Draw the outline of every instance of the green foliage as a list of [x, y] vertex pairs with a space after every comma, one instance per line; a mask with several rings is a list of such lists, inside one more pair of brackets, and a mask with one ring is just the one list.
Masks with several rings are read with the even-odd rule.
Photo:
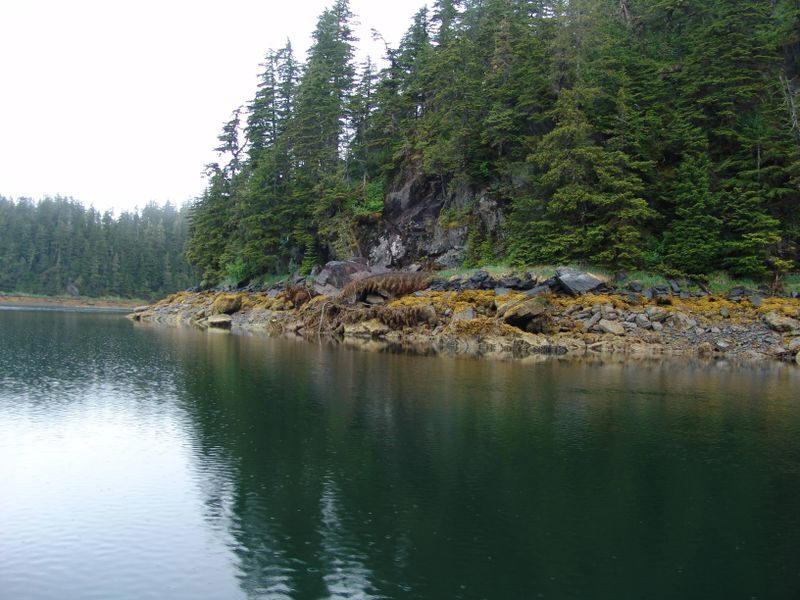
[[470, 209], [446, 209], [437, 217], [440, 227], [468, 227], [467, 263], [510, 261], [516, 264], [589, 263], [615, 270], [645, 268], [663, 273], [700, 277], [725, 268], [731, 275], [761, 279], [784, 277], [800, 260], [800, 133], [797, 116], [800, 103], [800, 11], [795, 0], [497, 0], [466, 1], [440, 0], [417, 12], [398, 46], [386, 48], [385, 66], [355, 65], [351, 14], [347, 0], [335, 0], [319, 17], [305, 64], [296, 62], [290, 46], [268, 53], [253, 99], [224, 125], [217, 149], [221, 161], [209, 166], [207, 191], [192, 207], [187, 258], [208, 281], [239, 274], [282, 273], [360, 251], [359, 228], [379, 222], [386, 195], [418, 174], [437, 182], [442, 199], [450, 201], [453, 190], [489, 191], [507, 211], [501, 230], [477, 231]]
[[61, 295], [78, 291], [82, 296], [102, 297], [151, 298], [189, 287], [196, 277], [183, 257], [183, 248], [188, 235], [187, 211], [167, 204], [164, 208], [151, 203], [138, 212], [124, 212], [116, 218], [109, 212], [102, 214], [69, 198], [46, 198], [38, 202], [25, 199], [15, 201], [0, 197], [0, 290], [49, 295]]

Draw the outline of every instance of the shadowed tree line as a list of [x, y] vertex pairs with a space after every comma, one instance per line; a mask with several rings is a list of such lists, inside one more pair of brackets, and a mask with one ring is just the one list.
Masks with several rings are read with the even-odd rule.
[[472, 262], [501, 261], [520, 264], [584, 261], [611, 268], [644, 268], [695, 277], [722, 269], [736, 276], [774, 277], [796, 268], [800, 235], [800, 134], [797, 115], [800, 81], [800, 4], [795, 0], [438, 0], [416, 14], [397, 48], [386, 45], [385, 66], [355, 64], [352, 17], [347, 0], [336, 0], [319, 18], [305, 63], [297, 61], [290, 46], [268, 53], [254, 99], [233, 114], [219, 138], [219, 162], [209, 166], [208, 190], [192, 207], [188, 257], [207, 281], [305, 269], [331, 258], [348, 256], [358, 249], [359, 227], [380, 223], [385, 194], [416, 173], [437, 178], [444, 190], [480, 189], [503, 206], [508, 219], [489, 231], [466, 211]]
[[151, 203], [140, 211], [123, 213], [115, 218], [110, 212], [101, 213], [93, 208], [86, 208], [70, 198], [47, 198], [37, 202], [26, 199], [15, 201], [0, 197], [0, 290], [39, 294], [79, 294], [89, 296], [109, 296], [146, 298], [158, 296], [188, 287], [193, 282], [193, 274], [182, 253], [189, 229], [185, 211], [168, 204], [162, 207]]

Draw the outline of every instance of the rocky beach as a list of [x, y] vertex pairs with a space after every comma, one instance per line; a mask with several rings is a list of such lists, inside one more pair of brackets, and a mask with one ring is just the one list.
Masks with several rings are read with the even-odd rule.
[[555, 356], [578, 357], [612, 356], [635, 359], [672, 356], [760, 361], [765, 360], [800, 361], [800, 298], [770, 296], [762, 291], [735, 288], [721, 295], [701, 290], [690, 291], [678, 282], [647, 288], [634, 281], [619, 287], [593, 274], [570, 268], [558, 268], [554, 277], [539, 279], [533, 272], [496, 278], [481, 270], [468, 277], [437, 278], [435, 273], [407, 272], [373, 272], [358, 260], [329, 263], [317, 276], [262, 290], [247, 285], [235, 290], [193, 290], [174, 294], [152, 305], [136, 307], [129, 317], [136, 322], [299, 337], [311, 340], [325, 339], [372, 349], [396, 349], [432, 354], [440, 353], [529, 360]]

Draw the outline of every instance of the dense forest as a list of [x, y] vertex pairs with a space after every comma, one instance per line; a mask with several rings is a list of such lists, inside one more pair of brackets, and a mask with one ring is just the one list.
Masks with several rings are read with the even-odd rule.
[[162, 207], [152, 204], [137, 212], [125, 212], [115, 218], [110, 212], [102, 214], [92, 208], [87, 209], [72, 199], [56, 197], [35, 202], [24, 199], [16, 201], [0, 197], [0, 291], [46, 294], [62, 294], [148, 298], [162, 295], [191, 285], [193, 275], [183, 253], [188, 231], [187, 213], [168, 204]]
[[771, 278], [797, 268], [800, 236], [800, 0], [439, 0], [416, 14], [398, 47], [386, 46], [385, 65], [355, 64], [351, 11], [346, 0], [336, 0], [319, 18], [305, 62], [299, 62], [290, 45], [268, 53], [254, 98], [226, 123], [219, 138], [219, 162], [208, 166], [208, 188], [191, 210], [187, 256], [206, 280], [243, 279], [261, 273], [306, 270], [325, 260], [357, 253], [360, 231], [371, 224], [380, 229], [385, 219], [385, 199], [414, 173], [431, 178], [441, 189], [479, 189], [501, 207], [504, 217], [488, 228], [468, 206], [439, 218], [469, 230], [465, 261], [522, 264], [581, 262], [616, 269], [642, 268], [697, 277], [722, 269], [735, 276]]

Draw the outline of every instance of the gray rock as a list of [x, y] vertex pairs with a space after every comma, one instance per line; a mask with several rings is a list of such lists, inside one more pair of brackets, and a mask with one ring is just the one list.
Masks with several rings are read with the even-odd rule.
[[546, 285], [537, 285], [529, 290], [525, 291], [525, 295], [532, 297], [538, 296], [544, 294], [551, 293], [551, 288]]
[[720, 316], [726, 319], [730, 318], [730, 312], [728, 308], [726, 307], [722, 307], [719, 312]]
[[645, 309], [645, 313], [651, 322], [658, 322], [660, 323], [667, 319], [669, 315], [668, 311], [662, 308], [658, 307], [649, 307]]
[[800, 336], [787, 340], [786, 347], [787, 351], [792, 353], [800, 351]]
[[226, 329], [230, 329], [232, 324], [232, 317], [227, 314], [217, 314], [209, 317], [206, 322], [209, 328], [213, 328]]
[[352, 259], [345, 261], [333, 261], [326, 264], [315, 279], [313, 285], [314, 291], [319, 294], [329, 294], [336, 293], [353, 280], [363, 277], [368, 276], [371, 272], [363, 260]]
[[508, 288], [504, 287], [499, 287], [494, 289], [494, 292], [496, 296], [503, 296], [509, 294], [512, 290]]
[[625, 329], [623, 325], [617, 321], [613, 321], [605, 319], [601, 319], [597, 324], [601, 331], [605, 333], [621, 336], [625, 334]]
[[638, 327], [645, 329], [649, 329], [651, 326], [651, 322], [645, 314], [638, 314], [635, 318], [635, 322]]
[[455, 322], [459, 321], [470, 320], [476, 318], [476, 314], [472, 306], [465, 309], [454, 313], [452, 317], [451, 322]]
[[718, 351], [723, 352], [730, 348], [730, 344], [728, 341], [724, 340], [717, 340], [715, 343], [715, 347]]
[[368, 294], [365, 299], [368, 304], [377, 305], [381, 305], [385, 304], [385, 300], [382, 296], [375, 294]]
[[651, 326], [654, 331], [658, 332], [662, 331], [664, 327], [662, 323], [657, 321], [651, 322]]
[[598, 311], [589, 319], [583, 323], [583, 327], [584, 331], [589, 331], [593, 326], [597, 325], [602, 318], [602, 314]]
[[589, 273], [580, 271], [569, 267], [561, 267], [556, 270], [556, 278], [566, 291], [572, 295], [578, 295], [592, 292], [604, 284], [602, 280]]
[[771, 312], [764, 315], [763, 320], [773, 331], [780, 332], [790, 332], [800, 330], [800, 321], [780, 314], [776, 312]]

